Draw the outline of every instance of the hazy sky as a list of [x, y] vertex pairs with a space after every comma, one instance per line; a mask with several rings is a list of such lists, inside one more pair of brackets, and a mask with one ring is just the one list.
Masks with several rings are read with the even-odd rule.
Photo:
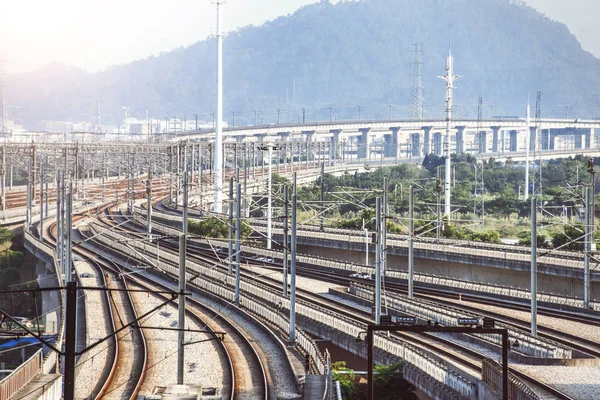
[[[109, 65], [125, 63], [202, 40], [215, 31], [215, 7], [210, 0], [105, 0], [99, 1], [77, 0], [0, 0], [0, 57], [8, 61], [5, 66], [7, 71], [25, 71], [55, 60], [75, 65], [91, 71], [98, 71]], [[564, 22], [582, 43], [584, 48], [600, 58], [600, 30], [595, 20], [600, 14], [600, 0], [524, 0], [551, 18]], [[318, 0], [227, 0], [224, 10], [224, 24], [226, 31], [250, 24], [258, 25], [267, 20], [291, 13], [303, 5], [316, 2]]]

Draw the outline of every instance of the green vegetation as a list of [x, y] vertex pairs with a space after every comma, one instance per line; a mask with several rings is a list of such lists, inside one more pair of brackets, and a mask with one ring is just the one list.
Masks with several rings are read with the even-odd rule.
[[[214, 217], [209, 218], [198, 221], [189, 219], [188, 223], [188, 229], [189, 233], [209, 238], [229, 238], [229, 228], [227, 222], [226, 222]], [[246, 238], [252, 233], [252, 229], [246, 221], [242, 221], [241, 226], [241, 237]]]
[[8, 242], [11, 242], [13, 238], [13, 233], [9, 230], [3, 227], [0, 227], [0, 246], [4, 245]]
[[[414, 400], [418, 399], [415, 393], [415, 387], [403, 378], [402, 367], [401, 363], [387, 365], [376, 365], [374, 368], [374, 386], [375, 398], [382, 400]], [[367, 398], [367, 384], [363, 383], [357, 383], [355, 374], [352, 370], [346, 367], [346, 363], [344, 361], [332, 363], [332, 371], [334, 380], [339, 381], [342, 392], [342, 398], [346, 400], [362, 400]]]
[[[374, 218], [375, 198], [383, 195], [382, 187], [384, 178], [388, 179], [388, 231], [394, 233], [407, 233], [408, 190], [411, 183], [415, 188], [415, 227], [417, 234], [435, 238], [436, 204], [438, 196], [435, 176], [444, 176], [444, 159], [430, 154], [424, 160], [421, 166], [405, 164], [381, 168], [365, 173], [346, 173], [338, 177], [325, 173], [323, 181], [325, 210], [324, 215], [326, 224], [334, 227], [354, 229], [374, 229]], [[469, 155], [453, 155], [453, 164], [455, 179], [452, 195], [453, 206], [456, 210], [450, 220], [442, 220], [441, 237], [487, 242], [500, 242], [500, 237], [519, 237], [521, 245], [529, 245], [531, 203], [521, 199], [524, 182], [524, 165], [510, 160], [503, 164], [492, 159], [477, 166], [479, 171], [483, 170], [485, 187], [485, 219], [483, 228], [473, 220], [474, 199], [473, 190], [475, 159]], [[580, 194], [585, 180], [589, 179], [586, 170], [587, 159], [580, 156], [574, 158], [546, 161], [542, 168], [544, 214], [538, 217], [538, 247], [557, 247], [581, 236], [584, 230], [578, 224], [582, 214]], [[312, 184], [297, 189], [303, 215], [307, 219], [315, 216], [319, 209], [320, 183], [320, 178]], [[579, 241], [562, 247], [566, 249], [580, 249], [583, 243]]]

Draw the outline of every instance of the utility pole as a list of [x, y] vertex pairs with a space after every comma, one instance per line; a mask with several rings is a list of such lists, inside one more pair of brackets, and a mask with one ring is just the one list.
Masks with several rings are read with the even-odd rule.
[[409, 216], [408, 214], [409, 222], [408, 247], [408, 296], [411, 300], [413, 298], [413, 294], [414, 264], [414, 201], [414, 189], [412, 185], [410, 185], [409, 190]]
[[268, 143], [267, 147], [268, 153], [268, 163], [267, 186], [267, 239], [266, 248], [270, 250], [272, 247], [272, 145]]
[[384, 177], [383, 187], [382, 220], [382, 253], [381, 258], [382, 270], [382, 274], [384, 277], [387, 267], [387, 237], [388, 199], [388, 178]]
[[595, 189], [595, 181], [594, 158], [589, 158], [588, 163], [587, 170], [590, 175], [590, 183], [585, 188], [585, 234], [584, 249], [585, 253], [584, 264], [584, 308], [589, 309], [591, 290], [590, 261], [592, 253], [595, 249], [594, 238]]
[[297, 213], [297, 173], [293, 172], [292, 201], [291, 239], [291, 284], [290, 307], [290, 327], [289, 338], [290, 342], [295, 342], [295, 311], [296, 289], [296, 239], [297, 231], [296, 233]]
[[324, 203], [323, 205], [324, 199], [324, 162], [321, 162], [320, 169], [320, 195], [319, 200], [320, 198], [319, 206], [320, 226], [320, 230], [324, 232], [324, 219], [323, 215], [324, 209]]
[[241, 205], [241, 185], [238, 178], [237, 184], [236, 213], [237, 217], [236, 219], [235, 236], [236, 244], [235, 248], [236, 254], [236, 269], [235, 273], [236, 277], [236, 304], [239, 304], [239, 290], [240, 268], [240, 262], [241, 254], [240, 256], [241, 236], [241, 220], [242, 216]]
[[446, 63], [446, 76], [437, 76], [446, 82], [446, 132], [444, 148], [445, 154], [445, 168], [444, 197], [444, 216], [449, 219], [451, 212], [451, 202], [450, 173], [451, 169], [450, 148], [450, 141], [452, 117], [452, 104], [453, 98], [454, 80], [459, 78], [459, 76], [453, 74], [453, 59], [450, 47]]
[[223, 84], [222, 80], [223, 76], [222, 57], [222, 47], [223, 37], [221, 33], [221, 5], [225, 2], [222, 0], [215, 0], [217, 12], [217, 28], [216, 32], [217, 46], [217, 110], [215, 130], [215, 140], [214, 144], [215, 148], [214, 165], [214, 199], [213, 212], [222, 213], [223, 157], [223, 143], [222, 120], [222, 91]]
[[531, 335], [535, 337], [537, 334], [537, 220], [536, 197], [535, 195], [531, 197], [531, 279], [531, 291]]
[[151, 240], [152, 236], [152, 205], [151, 201], [152, 195], [152, 168], [150, 163], [148, 170], [147, 182], [146, 186], [147, 202], [147, 239]]
[[185, 299], [186, 281], [185, 283], [186, 265], [187, 237], [188, 229], [188, 173], [186, 167], [183, 174], [183, 218], [182, 233], [179, 239], [179, 281], [178, 316], [178, 348], [177, 371], [177, 384], [182, 385], [184, 382], [184, 368], [185, 316]]
[[232, 274], [233, 252], [233, 213], [234, 203], [233, 184], [234, 178], [230, 176], [229, 185], [229, 190], [228, 213], [228, 270], [228, 274]]
[[288, 233], [289, 204], [289, 200], [288, 187], [286, 184], [284, 187], [284, 211], [283, 242], [283, 293], [284, 297], [288, 298], [288, 260], [289, 256], [288, 251]]
[[438, 171], [436, 182], [436, 194], [437, 192], [436, 199], [436, 240], [438, 243], [441, 235], [441, 196], [442, 188], [439, 171], [439, 166]]
[[376, 268], [375, 275], [375, 284], [376, 288], [375, 297], [375, 320], [377, 325], [381, 324], [380, 323], [381, 313], [381, 228], [381, 198], [377, 196], [376, 201], [376, 227], [375, 225], [376, 232], [375, 255], [376, 259], [375, 264]]
[[73, 183], [71, 180], [69, 183], [69, 192], [66, 198], [66, 236], [66, 246], [65, 265], [67, 278], [66, 281], [69, 282], [73, 282], [72, 263], [72, 214], [73, 192]]
[[305, 118], [306, 116], [306, 110], [303, 106], [302, 111], [302, 122], [304, 125], [306, 118]]
[[530, 116], [530, 110], [529, 99], [528, 101], [526, 111], [526, 124], [527, 128], [526, 132], [525, 149], [526, 154], [525, 167], [525, 182], [524, 195], [524, 199], [527, 200], [529, 196], [529, 178], [530, 162], [529, 158], [530, 148], [530, 137], [531, 133]]

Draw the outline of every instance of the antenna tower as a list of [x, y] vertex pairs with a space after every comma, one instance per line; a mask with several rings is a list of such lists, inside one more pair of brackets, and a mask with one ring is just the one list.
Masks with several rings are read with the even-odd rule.
[[422, 74], [422, 52], [421, 45], [422, 44], [418, 43], [413, 45], [415, 49], [415, 56], [413, 81], [412, 100], [412, 106], [411, 115], [413, 119], [422, 120], [423, 118], [423, 97]]
[[0, 59], [0, 133], [8, 133], [8, 121], [7, 106], [5, 85], [4, 76], [4, 68], [3, 66], [4, 60]]
[[537, 206], [541, 211], [542, 203], [542, 163], [542, 153], [539, 144], [539, 132], [541, 124], [541, 92], [538, 90], [536, 98], [535, 123], [535, 134], [533, 140], [533, 144], [534, 160], [532, 191], [537, 200]]

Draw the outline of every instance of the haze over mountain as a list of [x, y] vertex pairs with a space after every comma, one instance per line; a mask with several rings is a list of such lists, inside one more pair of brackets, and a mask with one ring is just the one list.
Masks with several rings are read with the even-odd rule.
[[[413, 43], [422, 43], [423, 52], [423, 79], [426, 116], [440, 117], [443, 111], [444, 83], [435, 76], [444, 74], [450, 31], [456, 74], [463, 76], [456, 82], [455, 101], [460, 116], [476, 116], [478, 96], [484, 97], [484, 115], [523, 115], [528, 94], [534, 104], [537, 90], [542, 91], [542, 116], [592, 117], [596, 108], [600, 117], [600, 60], [584, 50], [565, 25], [548, 19], [533, 9], [518, 2], [506, 0], [366, 0], [331, 4], [326, 1], [306, 6], [289, 16], [278, 18], [259, 27], [246, 27], [229, 34], [224, 42], [224, 118], [231, 121], [233, 109], [237, 125], [253, 123], [255, 109], [258, 122], [271, 123], [277, 120], [277, 108], [282, 108], [280, 121], [298, 121], [305, 106], [307, 120], [328, 119], [331, 111], [335, 118], [357, 118], [360, 104], [362, 118], [388, 118], [390, 103], [395, 117], [409, 117], [414, 56]], [[9, 86], [11, 113], [32, 128], [39, 119], [92, 121], [95, 101], [99, 99], [103, 123], [120, 123], [123, 115], [122, 106], [130, 106], [130, 116], [144, 118], [147, 110], [153, 118], [199, 114], [201, 119], [210, 120], [215, 100], [215, 39], [208, 39], [190, 46], [92, 74], [76, 68], [54, 63], [37, 71], [12, 77]]]

